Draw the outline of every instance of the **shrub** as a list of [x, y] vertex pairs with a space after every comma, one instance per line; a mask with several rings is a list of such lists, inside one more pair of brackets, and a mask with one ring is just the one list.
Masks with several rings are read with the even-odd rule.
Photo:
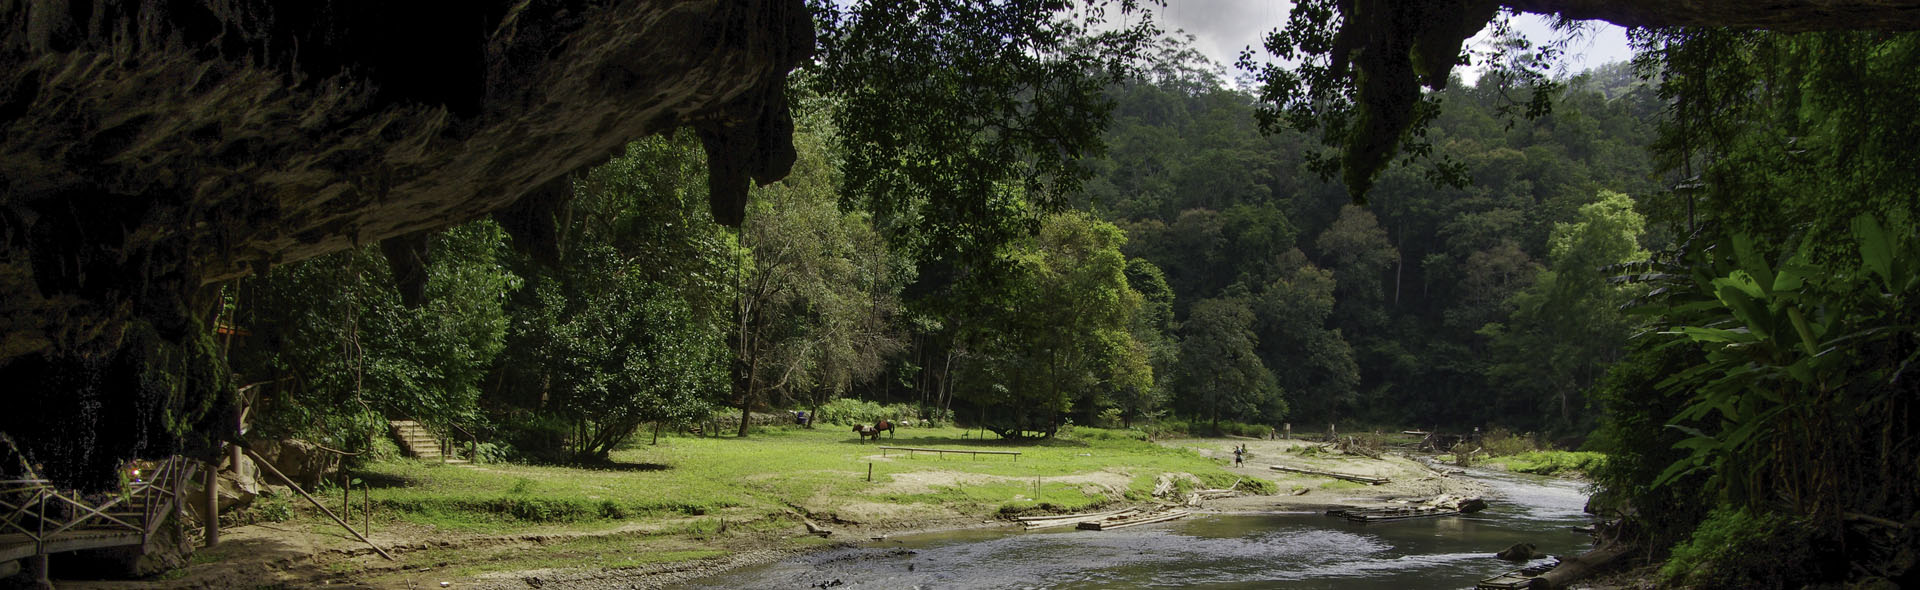
[[1511, 471], [1544, 475], [1557, 475], [1575, 473], [1584, 475], [1594, 473], [1600, 469], [1606, 458], [1604, 454], [1593, 452], [1567, 451], [1534, 451], [1511, 456], [1506, 462], [1507, 468]]
[[510, 444], [503, 442], [499, 443], [483, 442], [475, 446], [475, 455], [472, 459], [480, 463], [502, 463], [510, 461], [517, 453]]
[[267, 500], [254, 507], [254, 513], [259, 521], [270, 522], [281, 522], [289, 520], [295, 516], [291, 502], [284, 498], [275, 497]]
[[1267, 438], [1273, 431], [1272, 427], [1264, 425], [1239, 423], [1240, 422], [1222, 422], [1217, 434], [1261, 438]]
[[896, 422], [909, 419], [918, 419], [921, 413], [916, 406], [909, 404], [901, 404], [883, 405], [870, 401], [846, 398], [839, 398], [821, 406], [814, 420], [816, 424], [827, 424], [847, 426], [858, 424], [870, 424], [882, 419]]
[[1163, 438], [1186, 435], [1190, 430], [1189, 425], [1186, 421], [1177, 419], [1164, 419], [1139, 427], [1152, 438]]
[[1488, 456], [1497, 457], [1517, 455], [1543, 450], [1532, 433], [1518, 435], [1501, 428], [1494, 428], [1483, 435], [1480, 442], [1480, 447]]
[[1782, 515], [1770, 513], [1755, 514], [1743, 509], [1734, 509], [1723, 506], [1712, 511], [1687, 540], [1675, 546], [1667, 563], [1661, 567], [1660, 574], [1669, 584], [1704, 589], [1745, 589], [1798, 588], [1820, 576], [1819, 567], [1814, 567], [1813, 536], [1801, 523]]
[[1147, 433], [1137, 428], [1128, 429], [1080, 428], [1073, 431], [1073, 437], [1084, 440], [1097, 440], [1101, 441], [1114, 440], [1128, 440], [1145, 441], [1148, 437]]
[[396, 442], [390, 436], [373, 436], [370, 440], [366, 451], [355, 461], [349, 461], [356, 466], [366, 464], [396, 460], [403, 456]]

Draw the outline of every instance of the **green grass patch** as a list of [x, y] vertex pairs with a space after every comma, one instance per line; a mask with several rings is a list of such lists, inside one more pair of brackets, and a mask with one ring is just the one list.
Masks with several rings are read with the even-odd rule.
[[1510, 471], [1553, 476], [1585, 476], [1597, 470], [1605, 461], [1605, 455], [1601, 453], [1580, 451], [1530, 451], [1515, 455], [1488, 459], [1488, 463], [1501, 464]]
[[[772, 429], [746, 438], [669, 435], [649, 446], [646, 439], [612, 453], [610, 464], [588, 467], [489, 464], [473, 468], [405, 460], [379, 461], [353, 474], [372, 484], [378, 521], [397, 519], [449, 529], [496, 533], [560, 526], [564, 528], [603, 527], [639, 519], [740, 514], [780, 514], [795, 505], [828, 512], [838, 503], [869, 502], [936, 505], [967, 514], [1078, 510], [1113, 501], [1109, 495], [1080, 484], [1052, 483], [1044, 479], [1110, 470], [1132, 476], [1125, 497], [1144, 501], [1161, 472], [1195, 473], [1208, 487], [1228, 487], [1241, 478], [1189, 449], [1168, 448], [1148, 441], [1142, 432], [1078, 427], [1050, 440], [1018, 442], [981, 438], [957, 428], [901, 428], [892, 439], [862, 443], [851, 431], [823, 426], [815, 429]], [[883, 491], [896, 475], [921, 471], [950, 471], [991, 476], [974, 483], [936, 488], [926, 493], [896, 493]], [[881, 446], [1018, 451], [1019, 456], [917, 453], [908, 457], [894, 450], [881, 457]], [[1240, 489], [1272, 493], [1270, 481], [1246, 479]], [[1037, 494], [1031, 482], [1037, 477], [1043, 482]], [[866, 481], [870, 463], [874, 481]]]

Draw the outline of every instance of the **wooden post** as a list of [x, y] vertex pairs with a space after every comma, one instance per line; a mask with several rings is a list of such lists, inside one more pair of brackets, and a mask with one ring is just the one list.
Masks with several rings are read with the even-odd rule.
[[1291, 423], [1286, 423], [1282, 426], [1284, 426], [1285, 434], [1285, 438], [1289, 440], [1291, 439]]
[[31, 565], [34, 571], [33, 578], [36, 590], [55, 590], [49, 578], [49, 570], [48, 553], [44, 552], [44, 546], [31, 558]]
[[219, 540], [218, 507], [218, 464], [210, 462], [208, 465], [205, 480], [205, 489], [206, 497], [204, 516], [205, 547], [212, 547], [218, 544]]
[[371, 547], [382, 556], [389, 560], [397, 560], [393, 556], [354, 529], [315, 498], [302, 489], [298, 484], [283, 474], [276, 468], [265, 462], [255, 453], [249, 449], [245, 451], [265, 468], [338, 524]]
[[365, 508], [363, 511], [364, 519], [364, 524], [363, 528], [366, 535], [371, 535], [371, 516], [373, 505], [371, 498], [371, 494], [370, 483], [363, 485], [363, 497], [365, 501]]
[[173, 479], [172, 483], [173, 503], [172, 501], [174, 530], [176, 541], [184, 545], [186, 544], [185, 526], [186, 502], [186, 497], [187, 459], [177, 455], [172, 458], [173, 466]]
[[[233, 424], [234, 428], [235, 440], [239, 440], [244, 433], [244, 395], [241, 400], [236, 400], [234, 407]], [[236, 445], [229, 445], [229, 462], [237, 477], [241, 472], [240, 462], [242, 454], [240, 448]]]
[[868, 483], [872, 481], [873, 463], [869, 462], [868, 466], [867, 479]]

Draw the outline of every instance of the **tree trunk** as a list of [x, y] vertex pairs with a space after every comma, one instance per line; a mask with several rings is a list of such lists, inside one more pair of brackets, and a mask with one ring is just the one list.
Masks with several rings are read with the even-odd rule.
[[1399, 303], [1400, 297], [1404, 264], [1404, 251], [1403, 253], [1405, 233], [1399, 235], [1399, 243], [1396, 248], [1395, 275], [1394, 280], [1395, 286], [1393, 300], [1393, 305], [1397, 307]]
[[743, 438], [747, 436], [751, 404], [752, 399], [750, 395], [742, 397], [741, 414], [741, 420], [737, 436]]
[[1532, 588], [1546, 590], [1564, 588], [1576, 581], [1590, 577], [1601, 572], [1633, 552], [1634, 547], [1624, 543], [1609, 543], [1578, 556], [1564, 560], [1552, 570], [1535, 578]]

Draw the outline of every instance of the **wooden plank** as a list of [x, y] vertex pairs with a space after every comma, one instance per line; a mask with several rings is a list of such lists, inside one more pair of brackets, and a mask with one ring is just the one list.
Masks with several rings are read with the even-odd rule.
[[1539, 579], [1540, 576], [1553, 568], [1553, 566], [1534, 566], [1510, 571], [1481, 580], [1475, 585], [1476, 590], [1500, 590], [1531, 589], [1538, 585], [1545, 587], [1545, 581]]
[[1362, 522], [1374, 522], [1400, 520], [1446, 516], [1458, 516], [1460, 511], [1433, 507], [1406, 507], [1404, 508], [1347, 509], [1328, 510], [1327, 515], [1341, 517], [1351, 521]]
[[1014, 520], [1025, 523], [1028, 522], [1087, 517], [1096, 516], [1110, 516], [1126, 512], [1135, 512], [1141, 510], [1138, 508], [1126, 508], [1095, 513], [1086, 513], [1055, 515], [1025, 516], [1015, 517]]
[[1281, 471], [1299, 473], [1324, 477], [1328, 477], [1372, 485], [1379, 485], [1391, 482], [1390, 478], [1358, 475], [1278, 465], [1270, 465], [1270, 469]]
[[1024, 525], [1024, 530], [1028, 531], [1070, 526], [1075, 526], [1086, 523], [1099, 521], [1117, 517], [1124, 518], [1142, 511], [1139, 509], [1129, 509], [1124, 511], [1095, 515], [1089, 515], [1072, 518], [1029, 522]]
[[897, 450], [897, 452], [927, 452], [927, 454], [962, 454], [985, 455], [1017, 455], [1021, 452], [981, 452], [981, 450], [970, 450], [970, 448], [918, 448], [918, 446], [881, 446], [880, 450]]
[[1100, 521], [1080, 523], [1077, 527], [1082, 530], [1111, 530], [1172, 520], [1182, 518], [1190, 514], [1186, 511], [1173, 511], [1166, 513], [1152, 514], [1140, 517], [1118, 520]]

